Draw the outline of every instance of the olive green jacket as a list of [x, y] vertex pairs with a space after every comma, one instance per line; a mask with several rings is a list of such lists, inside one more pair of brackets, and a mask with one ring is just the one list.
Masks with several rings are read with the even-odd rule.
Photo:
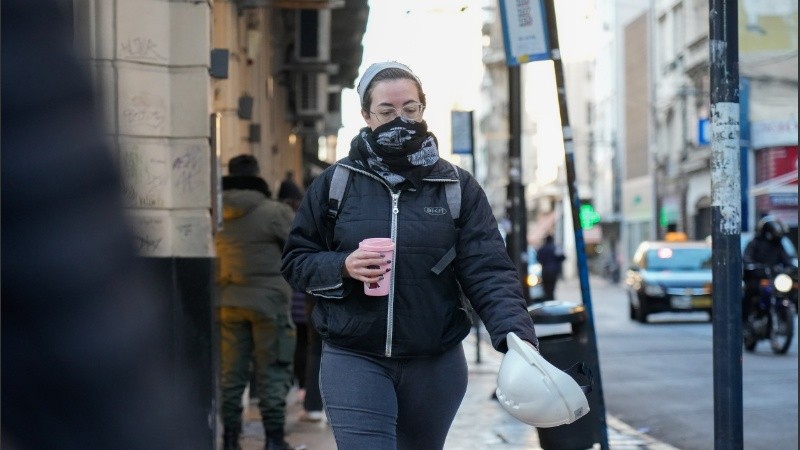
[[219, 305], [223, 307], [239, 307], [258, 311], [271, 316], [289, 313], [292, 290], [280, 272], [281, 256], [295, 212], [285, 204], [266, 198], [264, 194], [255, 190], [243, 189], [223, 190], [223, 229], [214, 237], [218, 260], [217, 283], [219, 290]]

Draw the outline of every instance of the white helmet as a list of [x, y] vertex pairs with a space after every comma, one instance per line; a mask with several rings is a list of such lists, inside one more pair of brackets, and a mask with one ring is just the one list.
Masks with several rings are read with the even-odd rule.
[[541, 428], [552, 427], [572, 423], [589, 412], [589, 405], [583, 388], [569, 375], [548, 362], [531, 346], [519, 338], [514, 332], [507, 334], [508, 351], [503, 358], [498, 374], [496, 395], [501, 404], [509, 413], [522, 422]]

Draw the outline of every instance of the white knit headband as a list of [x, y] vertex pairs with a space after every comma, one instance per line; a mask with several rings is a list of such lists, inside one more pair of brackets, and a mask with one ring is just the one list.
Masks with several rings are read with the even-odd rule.
[[387, 61], [385, 62], [374, 63], [368, 67], [358, 84], [357, 89], [362, 105], [363, 103], [365, 94], [372, 80], [377, 74], [385, 69], [394, 68], [403, 70], [412, 76], [421, 86], [421, 82], [417, 76], [412, 72], [410, 68], [403, 64], [395, 61]]

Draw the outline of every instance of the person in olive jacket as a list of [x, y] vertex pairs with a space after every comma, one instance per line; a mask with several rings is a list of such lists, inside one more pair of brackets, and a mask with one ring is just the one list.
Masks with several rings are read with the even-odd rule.
[[258, 176], [258, 163], [252, 155], [238, 155], [229, 162], [229, 176], [223, 177], [223, 229], [214, 237], [219, 261], [218, 282], [220, 307], [219, 314], [221, 337], [221, 385], [222, 399], [221, 412], [224, 428], [224, 449], [239, 449], [239, 438], [242, 426], [242, 396], [246, 385], [250, 378], [250, 365], [253, 364], [257, 386], [250, 387], [257, 390], [262, 421], [269, 450], [292, 448], [284, 439], [286, 399], [293, 377], [293, 358], [296, 341], [295, 329], [290, 317], [291, 288], [280, 274], [281, 254], [295, 212], [286, 204], [272, 200], [266, 182]]
[[[325, 170], [310, 186], [296, 216], [283, 255], [282, 272], [292, 286], [318, 297], [311, 320], [324, 341], [320, 375], [320, 384], [327, 414], [339, 449], [441, 449], [466, 390], [467, 368], [462, 342], [471, 329], [469, 309], [473, 307], [487, 327], [494, 348], [505, 353], [507, 333], [514, 332], [534, 347], [539, 345], [526, 306], [518, 274], [509, 257], [486, 196], [474, 177], [438, 157], [437, 141], [423, 119], [425, 97], [418, 77], [406, 66], [396, 62], [373, 63], [363, 75], [358, 86], [365, 126], [352, 141], [349, 155], [336, 163], [351, 170], [340, 208], [329, 203], [329, 189], [335, 165]], [[377, 237], [391, 238], [396, 245], [393, 257], [357, 249], [360, 240]], [[362, 283], [375, 283], [383, 277], [391, 281], [388, 296], [365, 296]], [[461, 195], [460, 215], [449, 211], [445, 185], [458, 182]], [[374, 268], [387, 261], [390, 269]], [[462, 303], [461, 290], [470, 303]], [[338, 209], [338, 216], [329, 214], [330, 209]]]

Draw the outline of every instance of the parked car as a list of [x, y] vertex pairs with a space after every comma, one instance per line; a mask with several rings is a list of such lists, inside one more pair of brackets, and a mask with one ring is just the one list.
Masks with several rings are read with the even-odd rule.
[[681, 241], [677, 242], [657, 241], [645, 241], [639, 245], [633, 257], [632, 264], [626, 272], [625, 287], [628, 296], [630, 318], [646, 324], [649, 314], [661, 312], [675, 312], [704, 311], [708, 313], [710, 320], [712, 312], [712, 270], [711, 247], [706, 241]]
[[531, 302], [543, 300], [544, 294], [542, 283], [542, 267], [537, 258], [537, 253], [535, 248], [529, 246], [527, 252], [527, 277], [526, 284], [529, 290], [529, 298]]

